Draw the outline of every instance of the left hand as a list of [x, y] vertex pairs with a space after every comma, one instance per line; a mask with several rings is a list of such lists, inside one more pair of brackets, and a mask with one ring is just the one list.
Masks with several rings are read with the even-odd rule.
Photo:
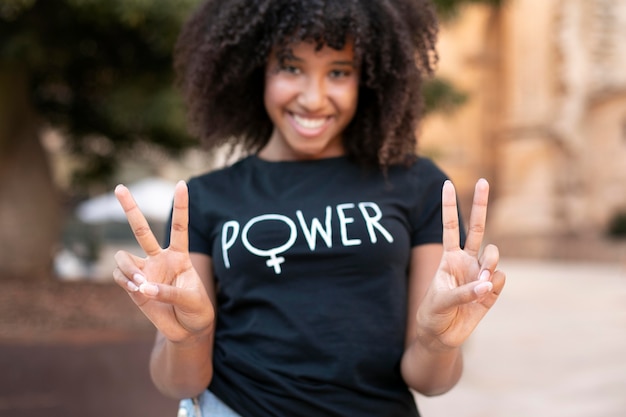
[[489, 185], [486, 180], [482, 179], [477, 182], [470, 216], [469, 229], [465, 247], [461, 249], [457, 206], [455, 188], [449, 180], [445, 182], [442, 192], [443, 255], [438, 269], [418, 309], [417, 316], [418, 339], [430, 349], [439, 350], [453, 349], [462, 345], [495, 302], [503, 288], [505, 281], [505, 273], [496, 270], [500, 255], [495, 245], [487, 245], [480, 254], [485, 230]]

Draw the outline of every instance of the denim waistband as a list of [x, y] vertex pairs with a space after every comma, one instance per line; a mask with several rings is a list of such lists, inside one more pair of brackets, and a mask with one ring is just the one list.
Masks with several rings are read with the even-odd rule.
[[234, 411], [208, 390], [206, 390], [197, 397], [192, 399], [184, 399], [180, 401], [178, 413], [178, 417], [242, 417]]

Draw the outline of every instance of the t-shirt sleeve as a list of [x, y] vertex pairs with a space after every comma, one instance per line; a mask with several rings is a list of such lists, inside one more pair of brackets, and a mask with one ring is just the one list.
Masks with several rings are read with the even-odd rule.
[[212, 252], [212, 242], [208, 234], [209, 228], [207, 224], [207, 220], [206, 210], [203, 210], [203, 205], [207, 201], [201, 197], [201, 191], [202, 184], [200, 180], [193, 178], [188, 182], [189, 196], [189, 223], [188, 227], [189, 233], [189, 252], [201, 253], [211, 256]]
[[[413, 219], [414, 219], [413, 228], [411, 239], [412, 246], [431, 243], [442, 243], [443, 232], [442, 217], [442, 206], [441, 197], [443, 184], [449, 177], [432, 162], [426, 159], [421, 159], [417, 162], [421, 165], [417, 171], [417, 176], [416, 180], [418, 185], [416, 194], [418, 199], [415, 205]], [[460, 240], [462, 248], [464, 246], [466, 234], [463, 222], [459, 211]]]

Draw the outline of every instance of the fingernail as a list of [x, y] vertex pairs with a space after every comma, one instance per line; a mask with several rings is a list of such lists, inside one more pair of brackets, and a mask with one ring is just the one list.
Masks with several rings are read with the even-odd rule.
[[153, 296], [157, 295], [158, 293], [158, 286], [148, 283], [142, 283], [139, 288], [140, 292], [146, 295]]
[[484, 270], [480, 273], [479, 277], [479, 281], [488, 281], [490, 277], [490, 271], [488, 270]]
[[136, 284], [140, 285], [146, 282], [146, 280], [144, 276], [139, 273], [135, 273], [133, 276], [133, 279]]
[[133, 281], [128, 281], [127, 283], [127, 287], [130, 291], [135, 292], [139, 291], [139, 287], [132, 282]]
[[479, 296], [482, 296], [492, 291], [493, 287], [493, 285], [491, 282], [487, 281], [479, 284], [474, 288], [474, 292]]

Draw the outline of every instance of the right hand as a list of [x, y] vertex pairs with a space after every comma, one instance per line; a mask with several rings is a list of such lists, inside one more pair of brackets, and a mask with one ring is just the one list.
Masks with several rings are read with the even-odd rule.
[[458, 348], [463, 344], [497, 300], [505, 284], [505, 274], [497, 268], [499, 260], [499, 251], [495, 245], [486, 245], [481, 253], [486, 224], [489, 184], [485, 179], [477, 181], [469, 221], [469, 229], [464, 247], [460, 247], [460, 235], [456, 194], [453, 184], [449, 180], [444, 184], [442, 193], [443, 253], [439, 267], [418, 309], [417, 315], [418, 331], [427, 345], [446, 350]]
[[116, 283], [126, 290], [134, 302], [168, 340], [178, 342], [191, 338], [206, 335], [214, 325], [215, 311], [202, 280], [192, 264], [188, 249], [188, 191], [185, 183], [181, 180], [175, 187], [170, 243], [168, 248], [161, 248], [146, 219], [127, 188], [121, 184], [116, 187], [115, 194], [123, 209], [137, 241], [146, 254], [144, 258], [135, 256], [125, 251], [119, 251], [115, 254], [116, 268], [113, 273]]

